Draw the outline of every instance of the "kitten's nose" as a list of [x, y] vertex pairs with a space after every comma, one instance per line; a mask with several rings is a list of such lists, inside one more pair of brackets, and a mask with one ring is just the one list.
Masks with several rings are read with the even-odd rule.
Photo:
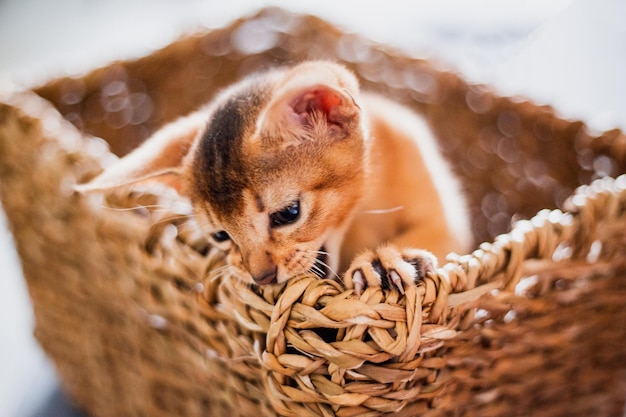
[[263, 271], [257, 274], [251, 274], [253, 279], [257, 285], [264, 285], [276, 283], [277, 275], [277, 267], [271, 268], [273, 269]]

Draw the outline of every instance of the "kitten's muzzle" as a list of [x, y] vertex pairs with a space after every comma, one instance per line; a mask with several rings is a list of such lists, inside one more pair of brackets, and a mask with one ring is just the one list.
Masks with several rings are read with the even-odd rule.
[[255, 284], [260, 285], [276, 284], [278, 277], [278, 266], [273, 260], [269, 252], [260, 250], [253, 250], [251, 251], [241, 251], [241, 261], [245, 269], [253, 280]]
[[257, 285], [264, 285], [273, 284], [277, 282], [277, 267], [272, 268], [274, 269], [264, 271], [256, 275], [251, 274], [252, 278]]

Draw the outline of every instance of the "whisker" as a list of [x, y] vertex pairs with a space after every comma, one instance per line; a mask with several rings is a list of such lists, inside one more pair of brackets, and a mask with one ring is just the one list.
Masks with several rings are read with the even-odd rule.
[[163, 223], [171, 222], [183, 219], [182, 220], [190, 218], [190, 216], [188, 215], [180, 215], [178, 216], [168, 217], [160, 219], [154, 222], [153, 224], [156, 225]]
[[339, 274], [329, 265], [325, 262], [315, 257], [309, 256], [311, 255], [320, 254], [325, 255], [329, 255], [329, 253], [325, 251], [313, 250], [300, 250], [301, 253], [303, 253], [305, 258], [310, 261], [313, 261], [313, 264], [311, 268], [318, 272], [319, 272], [323, 275], [319, 277], [324, 277], [327, 275], [324, 271], [320, 266], [320, 265], [328, 269], [328, 271], [338, 278]]
[[380, 209], [366, 210], [361, 212], [361, 213], [366, 214], [386, 214], [395, 212], [403, 210], [405, 208], [401, 205], [399, 206], [398, 206], [386, 209]]
[[315, 261], [316, 263], [320, 263], [321, 264], [329, 270], [334, 276], [338, 278], [339, 276], [337, 272], [326, 263], [316, 258]]
[[311, 271], [306, 269], [299, 260], [297, 263], [300, 268], [302, 269], [302, 273], [305, 277], [306, 276], [314, 278], [318, 278], [320, 277], [316, 274], [315, 273], [311, 273]]
[[314, 263], [311, 268], [311, 272], [312, 272], [320, 278], [323, 278], [325, 275], [324, 270], [315, 263]]
[[112, 207], [104, 205], [100, 205], [100, 208], [116, 211], [124, 212], [125, 211], [134, 211], [140, 209], [147, 209], [153, 211], [166, 211], [170, 210], [167, 207], [159, 205], [141, 205], [133, 207]]
[[213, 270], [209, 273], [209, 282], [213, 282], [216, 280], [225, 276], [230, 268], [230, 265], [227, 264]]
[[301, 252], [306, 253], [310, 253], [318, 255], [328, 255], [330, 254], [326, 251], [316, 250], [308, 250], [304, 251], [302, 250], [298, 250]]
[[[323, 270], [321, 269], [319, 265], [316, 264], [316, 259], [312, 257], [308, 256], [307, 252], [302, 250], [299, 252], [303, 253], [303, 254], [302, 258], [313, 263], [310, 268], [307, 272], [313, 273], [316, 277], [321, 278], [325, 275]], [[298, 261], [299, 265], [304, 268], [300, 262], [301, 261]]]
[[[314, 259], [314, 263], [316, 264], [320, 264], [328, 269], [334, 276], [338, 278], [339, 274], [327, 263], [323, 261], [316, 257], [314, 258], [308, 258], [309, 260]], [[330, 255], [327, 251], [315, 250], [308, 250], [304, 251], [300, 251], [306, 254], [326, 255]]]
[[[111, 210], [119, 212], [129, 212], [143, 209], [147, 209], [151, 213], [165, 213], [172, 212], [172, 210], [168, 208], [161, 206], [154, 205], [148, 206], [142, 206], [130, 207], [126, 208], [112, 207], [101, 205], [100, 207], [104, 209]], [[177, 214], [170, 217], [165, 217], [158, 220], [153, 224], [158, 224], [180, 220], [184, 220], [192, 218], [194, 214]], [[163, 207], [160, 209], [154, 209], [159, 207]]]
[[230, 266], [229, 264], [225, 264], [217, 268], [211, 270], [211, 273], [215, 273], [226, 269], [230, 268]]

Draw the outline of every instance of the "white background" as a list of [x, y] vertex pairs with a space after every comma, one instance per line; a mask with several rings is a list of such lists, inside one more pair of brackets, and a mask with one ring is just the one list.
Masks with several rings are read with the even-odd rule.
[[[0, 0], [0, 90], [40, 83], [56, 76], [81, 73], [114, 60], [142, 56], [187, 32], [226, 25], [231, 19], [253, 12], [263, 5], [278, 5], [298, 12], [313, 13], [379, 42], [391, 45], [415, 56], [432, 58], [461, 73], [470, 81], [490, 84], [501, 94], [526, 96], [541, 104], [551, 104], [565, 117], [584, 120], [595, 129], [626, 128], [626, 2], [618, 0], [469, 0], [352, 1], [322, 0], [293, 2], [288, 0], [264, 2], [248, 0], [225, 2], [221, 0]], [[32, 337], [32, 313], [11, 238], [0, 210], [0, 416], [19, 417], [32, 415], [56, 384], [54, 372]]]

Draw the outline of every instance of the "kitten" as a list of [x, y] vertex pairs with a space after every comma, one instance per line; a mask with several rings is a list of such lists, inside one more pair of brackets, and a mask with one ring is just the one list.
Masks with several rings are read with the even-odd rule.
[[312, 61], [286, 69], [277, 69], [249, 77], [224, 91], [207, 106], [160, 129], [141, 146], [87, 184], [79, 187], [80, 191], [103, 191], [144, 181], [156, 181], [168, 184], [190, 200], [196, 217], [216, 246], [224, 250], [232, 272], [243, 281], [260, 285], [280, 283], [301, 274], [334, 277], [342, 270], [344, 284], [358, 293], [371, 286], [396, 287], [401, 291], [437, 267], [437, 260], [451, 251], [466, 251], [471, 240], [464, 201], [458, 185], [438, 152], [435, 141], [425, 122], [406, 108], [373, 94], [361, 93], [356, 78], [346, 68], [330, 62]]

